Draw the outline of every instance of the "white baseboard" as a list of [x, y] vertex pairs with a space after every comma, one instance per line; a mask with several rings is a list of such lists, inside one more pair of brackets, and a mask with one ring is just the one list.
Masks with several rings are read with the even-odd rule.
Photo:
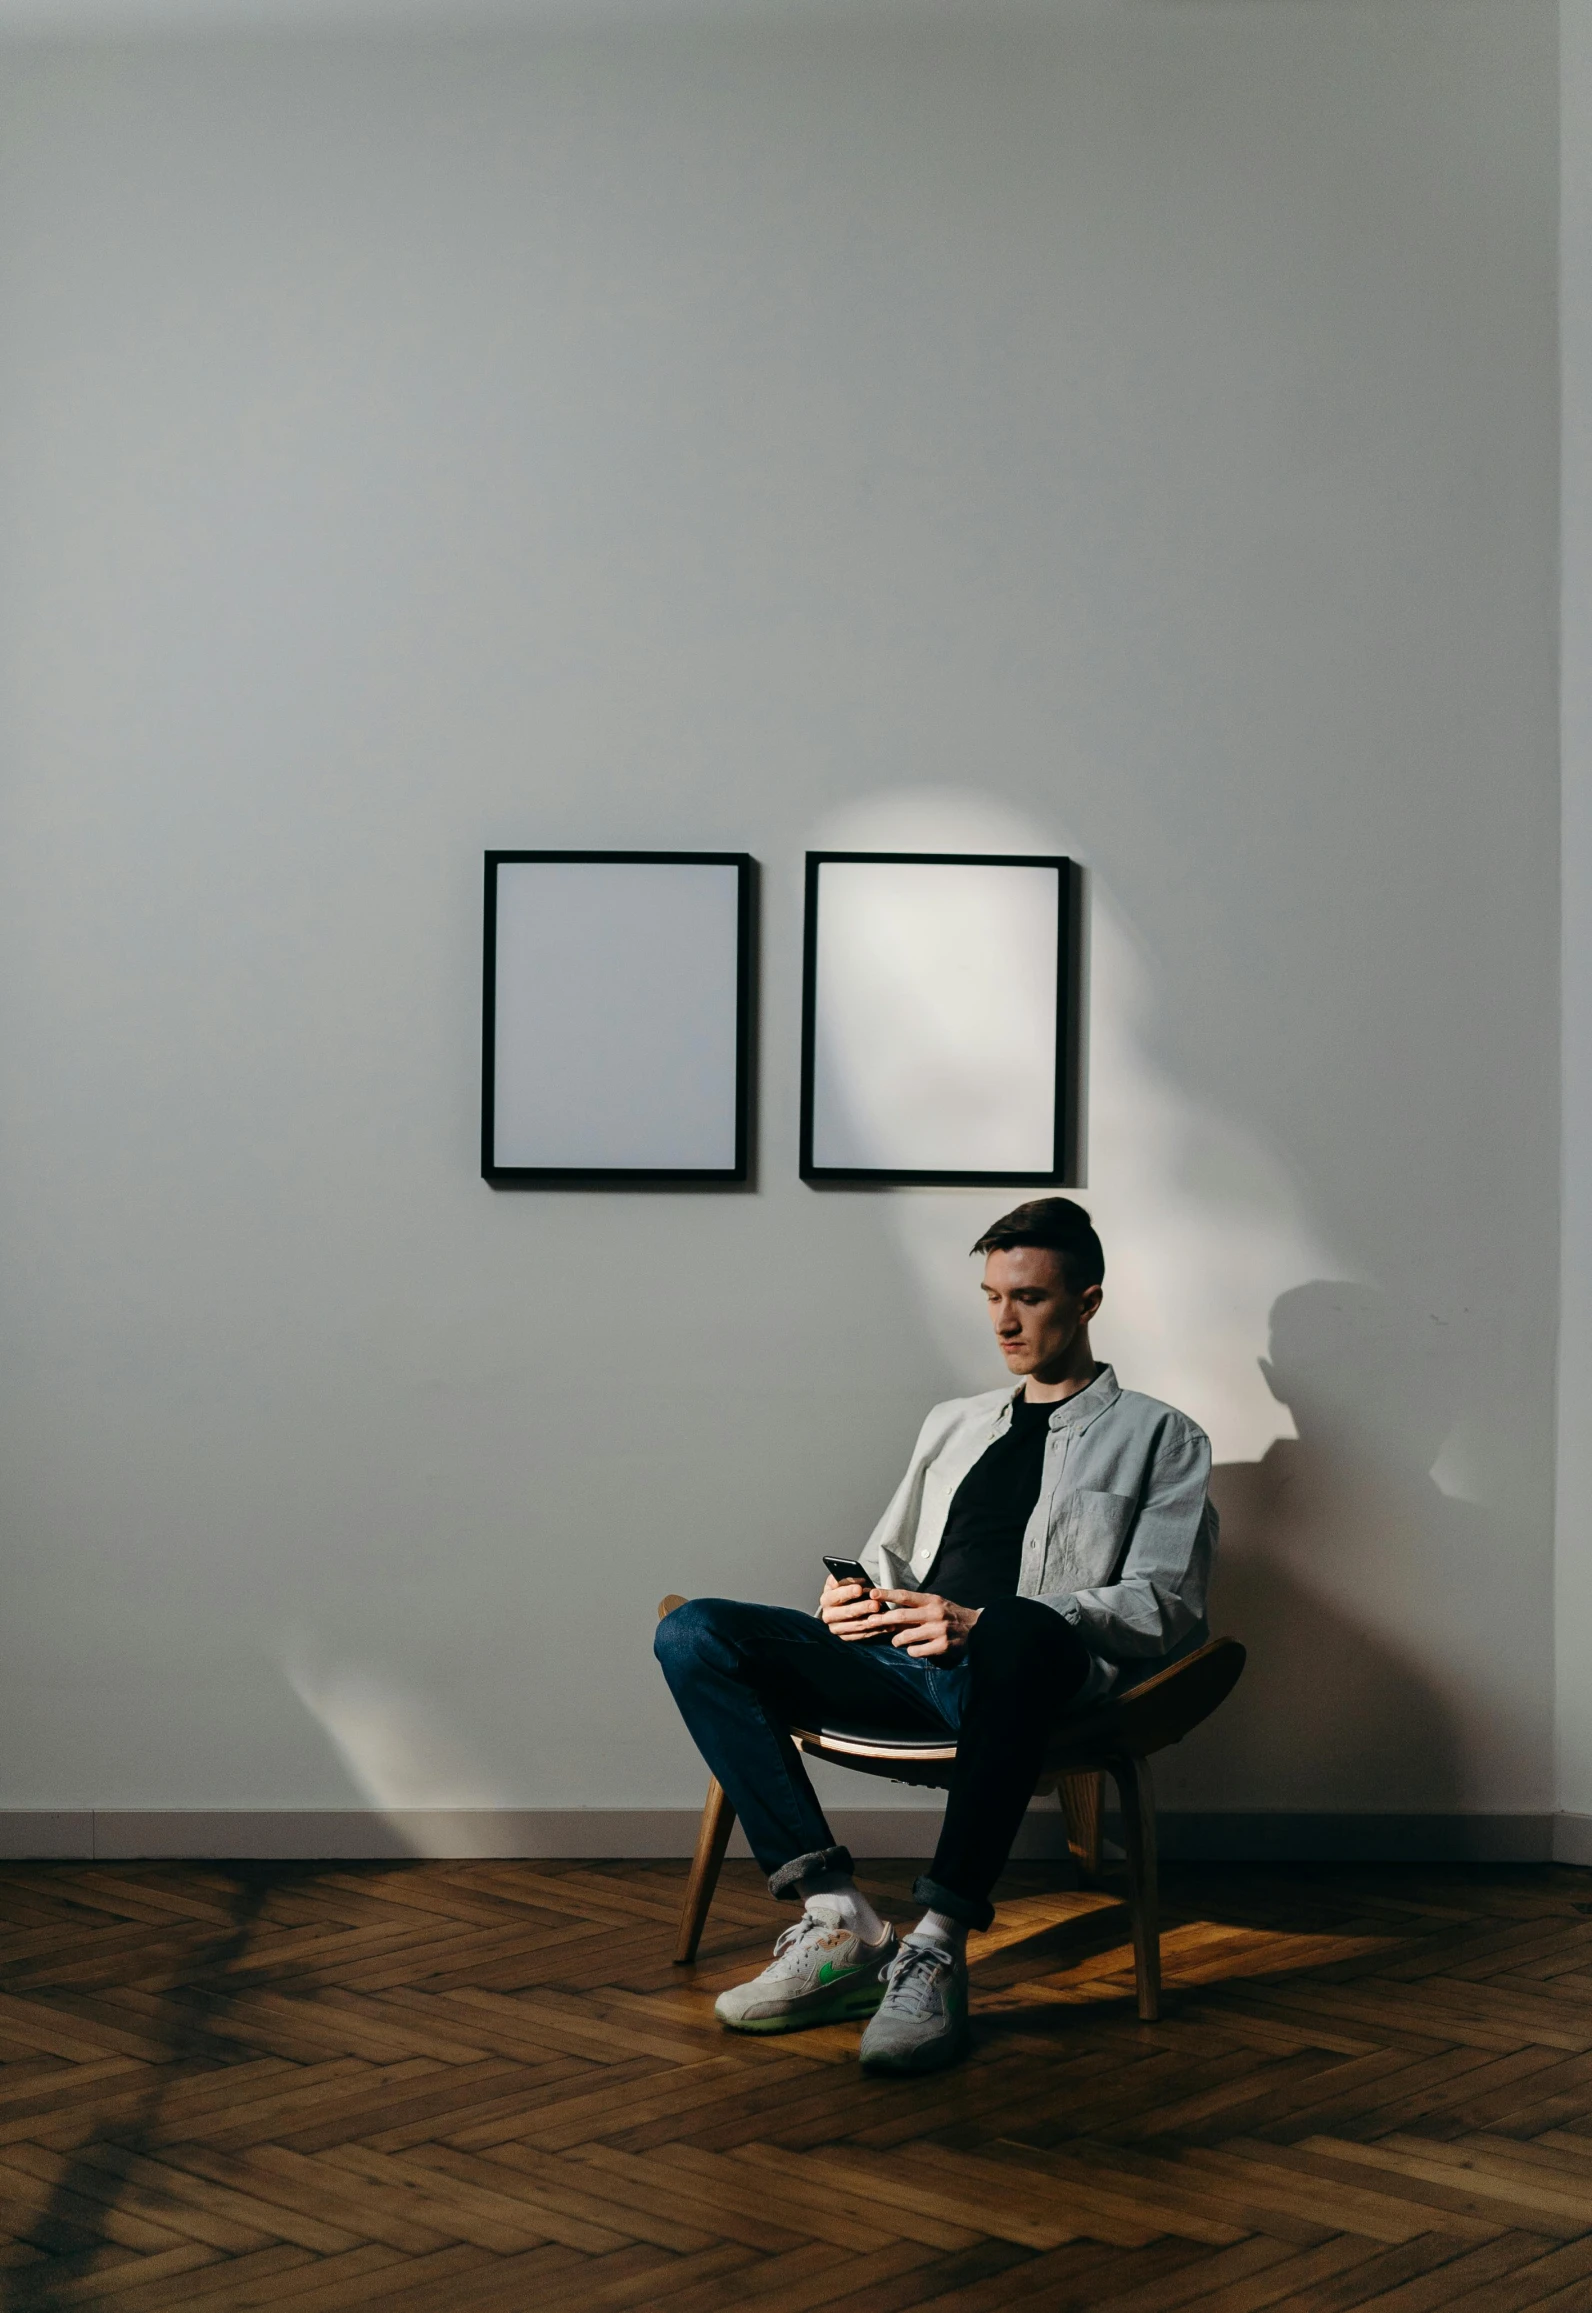
[[1572, 1813], [1562, 1813], [1554, 1818], [1552, 1850], [1553, 1861], [1571, 1865], [1592, 1866], [1592, 1816]]
[[89, 1860], [94, 1854], [94, 1813], [89, 1810], [23, 1809], [0, 1811], [0, 1858], [7, 1860]]
[[[323, 1860], [514, 1858], [637, 1859], [687, 1857], [693, 1852], [699, 1817], [693, 1809], [307, 1811], [77, 1810], [0, 1810], [0, 1858], [46, 1860], [218, 1859]], [[933, 1854], [939, 1823], [938, 1808], [830, 1810], [836, 1838], [871, 1859], [924, 1859]], [[1026, 1858], [1058, 1857], [1067, 1851], [1060, 1810], [1037, 1813], [1023, 1826], [1013, 1853]], [[750, 1853], [738, 1827], [729, 1852], [744, 1858]]]
[[[226, 1859], [355, 1861], [421, 1857], [637, 1859], [683, 1857], [692, 1853], [698, 1820], [694, 1809], [590, 1809], [556, 1810], [221, 1810], [0, 1810], [0, 1858], [45, 1860]], [[1166, 1860], [1344, 1862], [1559, 1862], [1592, 1865], [1592, 1816], [1544, 1814], [1406, 1815], [1166, 1811], [1159, 1820], [1160, 1849]], [[940, 1809], [918, 1806], [830, 1811], [835, 1836], [863, 1859], [924, 1859], [934, 1852]], [[1051, 1801], [1031, 1810], [1012, 1852], [1020, 1859], [1060, 1858], [1067, 1851], [1061, 1813]], [[747, 1855], [738, 1829], [730, 1853]]]
[[1553, 1816], [1546, 1813], [1470, 1814], [1316, 1813], [1293, 1811], [1167, 1812], [1159, 1818], [1159, 1848], [1165, 1860], [1256, 1862], [1430, 1863], [1439, 1862], [1533, 1863], [1550, 1861], [1556, 1853]]

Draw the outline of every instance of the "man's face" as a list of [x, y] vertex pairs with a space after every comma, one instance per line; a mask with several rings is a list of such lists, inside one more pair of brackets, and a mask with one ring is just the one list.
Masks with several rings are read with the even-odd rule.
[[987, 1254], [982, 1285], [999, 1347], [1013, 1375], [1045, 1377], [1048, 1367], [1064, 1367], [1079, 1334], [1099, 1308], [1103, 1292], [1097, 1284], [1076, 1295], [1068, 1291], [1060, 1256], [1047, 1247], [1020, 1246]]

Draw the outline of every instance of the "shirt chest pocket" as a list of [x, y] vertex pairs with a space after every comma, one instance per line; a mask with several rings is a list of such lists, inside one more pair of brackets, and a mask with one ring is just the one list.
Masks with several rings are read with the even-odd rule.
[[1051, 1581], [1047, 1567], [1046, 1589], [1076, 1590], [1099, 1587], [1110, 1582], [1118, 1571], [1126, 1546], [1135, 1506], [1133, 1496], [1079, 1489], [1067, 1500], [1057, 1546], [1059, 1580]]

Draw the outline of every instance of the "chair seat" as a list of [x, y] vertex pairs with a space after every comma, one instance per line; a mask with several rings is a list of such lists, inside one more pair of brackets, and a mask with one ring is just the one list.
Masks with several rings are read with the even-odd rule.
[[[1050, 1774], [1068, 1767], [1081, 1773], [1101, 1766], [1112, 1756], [1144, 1757], [1178, 1740], [1213, 1711], [1238, 1680], [1246, 1655], [1240, 1643], [1225, 1637], [1209, 1643], [1101, 1705], [1059, 1722], [1048, 1746], [1045, 1767]], [[879, 1728], [792, 1727], [791, 1735], [802, 1750], [868, 1770], [949, 1768], [956, 1758], [956, 1740], [948, 1733], [915, 1733]]]
[[957, 1748], [955, 1738], [946, 1732], [916, 1735], [895, 1730], [852, 1727], [807, 1729], [792, 1727], [792, 1736], [800, 1745], [887, 1758], [954, 1760]]

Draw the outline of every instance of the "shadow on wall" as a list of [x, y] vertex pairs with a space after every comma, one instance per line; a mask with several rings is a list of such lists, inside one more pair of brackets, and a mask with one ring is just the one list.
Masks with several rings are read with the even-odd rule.
[[1455, 1415], [1461, 1374], [1439, 1327], [1371, 1286], [1317, 1280], [1282, 1293], [1271, 1310], [1270, 1356], [1260, 1366], [1273, 1395], [1291, 1412], [1299, 1436], [1275, 1441], [1259, 1460], [1217, 1466], [1211, 1488], [1223, 1521], [1211, 1627], [1239, 1636], [1250, 1650], [1246, 1678], [1199, 1742], [1201, 1782], [1220, 1789], [1224, 1804], [1336, 1811], [1446, 1811], [1466, 1805], [1465, 1704], [1452, 1669], [1478, 1603], [1496, 1582], [1495, 1543], [1484, 1512], [1444, 1494], [1431, 1474]]

